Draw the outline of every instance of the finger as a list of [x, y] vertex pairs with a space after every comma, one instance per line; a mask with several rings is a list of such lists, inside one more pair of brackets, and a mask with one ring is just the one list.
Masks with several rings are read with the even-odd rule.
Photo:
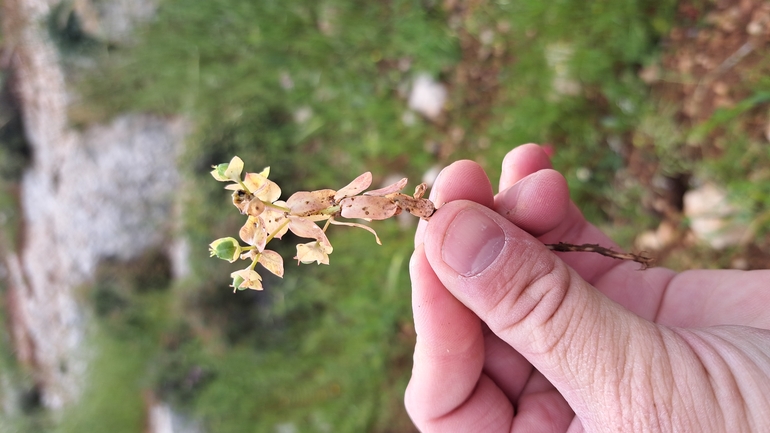
[[565, 432], [574, 418], [574, 413], [564, 398], [542, 374], [535, 372], [528, 382], [518, 402], [516, 416], [511, 431], [515, 432], [519, 431], [526, 432], [534, 431]]
[[568, 187], [565, 178], [559, 173], [551, 169], [542, 169], [526, 176], [512, 186], [500, 192], [495, 198], [495, 210], [521, 228], [534, 236], [540, 236], [558, 228], [564, 221], [570, 204]]
[[740, 325], [766, 329], [770, 329], [770, 317], [767, 313], [767, 307], [770, 303], [770, 293], [767, 289], [767, 282], [770, 277], [770, 271], [766, 270], [741, 271], [735, 270], [689, 270], [676, 275], [668, 285], [655, 321], [665, 325], [680, 327], [706, 327], [718, 325]]
[[[503, 170], [509, 179], [514, 179], [512, 172], [525, 176], [512, 186], [498, 194], [495, 199], [495, 209], [509, 220], [545, 243], [597, 244], [621, 252], [619, 247], [594, 226], [586, 221], [582, 214], [570, 200], [566, 180], [557, 172], [543, 167], [533, 173], [525, 175], [523, 170], [514, 170], [510, 167], [522, 167], [537, 168], [546, 162], [546, 156], [537, 146], [528, 146], [524, 149], [516, 148], [506, 156]], [[621, 261], [594, 253], [569, 252], [557, 254], [564, 262], [577, 271], [582, 278], [596, 287], [611, 299], [646, 319], [653, 320], [657, 315], [664, 289], [675, 273], [667, 269], [653, 268], [639, 273], [639, 264]], [[539, 151], [542, 155], [536, 156]]]
[[484, 373], [503, 391], [510, 401], [514, 403], [515, 413], [512, 431], [530, 432], [534, 431], [553, 432], [564, 432], [573, 417], [574, 413], [562, 396], [546, 378], [532, 367], [529, 361], [485, 326], [485, 356]]
[[[618, 249], [617, 245], [585, 220], [581, 212], [569, 200], [568, 186], [563, 176], [550, 170], [551, 164], [549, 157], [540, 146], [530, 143], [513, 148], [503, 160], [500, 182], [500, 192], [495, 198], [495, 209], [512, 222], [547, 243], [565, 242], [574, 244], [597, 243], [608, 248]], [[593, 282], [618, 264], [613, 259], [594, 254], [588, 256], [576, 254], [561, 254], [562, 259], [588, 281]]]
[[[471, 202], [457, 201], [446, 205], [432, 217], [425, 233], [425, 255], [437, 277], [451, 293], [484, 321], [494, 333], [529, 360], [565, 397], [575, 411], [586, 417], [590, 416], [589, 407], [617, 407], [619, 395], [607, 392], [621, 388], [622, 371], [606, 368], [611, 365], [627, 365], [637, 356], [644, 361], [646, 355], [660, 349], [660, 336], [652, 329], [653, 325], [632, 314], [596, 291], [538, 241], [493, 211]], [[606, 418], [607, 425], [622, 430], [617, 418]]]
[[[558, 172], [549, 169], [545, 169], [526, 176], [509, 188], [500, 192], [495, 199], [495, 210], [512, 222], [534, 236], [539, 237], [543, 243], [554, 243], [563, 242], [575, 244], [593, 243], [619, 251], [619, 247], [592, 224], [588, 223], [578, 209], [569, 199], [569, 193], [566, 181]], [[563, 253], [559, 256], [586, 280], [593, 283], [619, 263], [614, 259], [597, 254], [587, 254]]]
[[[495, 200], [495, 209], [510, 221], [534, 236], [539, 236], [540, 242], [553, 244], [563, 242], [574, 244], [596, 244], [619, 251], [619, 247], [594, 226], [588, 223], [580, 212], [569, 200], [566, 180], [558, 173], [548, 168], [529, 175], [510, 188], [498, 194]], [[639, 272], [639, 264], [621, 261], [595, 253], [581, 252], [556, 253], [561, 259], [582, 277], [615, 302], [648, 320], [653, 320], [658, 313], [665, 288], [676, 273], [668, 269], [655, 268]]]
[[[568, 185], [562, 174], [550, 169], [543, 169], [525, 177], [511, 187], [501, 192], [496, 196], [494, 209], [507, 219], [545, 243], [597, 244], [618, 251], [622, 251], [615, 243], [594, 226], [586, 221], [582, 214], [569, 199]], [[557, 253], [565, 262], [574, 269], [589, 283], [597, 284], [600, 279], [622, 263], [616, 259], [593, 253], [573, 253]], [[640, 265], [632, 264], [631, 268], [638, 269]], [[669, 272], [664, 273], [670, 277]]]
[[[430, 199], [437, 207], [454, 200], [467, 200], [474, 201], [488, 207], [492, 207], [494, 203], [494, 198], [491, 184], [483, 168], [473, 161], [467, 160], [462, 160], [453, 163], [442, 170], [431, 188]], [[415, 235], [415, 245], [419, 245], [422, 241], [426, 221], [420, 219]]]
[[511, 150], [503, 160], [501, 176], [499, 182], [499, 191], [502, 191], [512, 186], [525, 177], [540, 170], [553, 168], [550, 159], [540, 146], [536, 144], [528, 143], [517, 147]]
[[[565, 242], [574, 244], [597, 243], [607, 248], [618, 249], [617, 245], [600, 231], [586, 221], [582, 214], [570, 200], [566, 180], [559, 173], [549, 170], [551, 166], [550, 159], [540, 146], [530, 143], [513, 148], [503, 160], [499, 194], [495, 198], [495, 209], [510, 221], [547, 243]], [[614, 260], [597, 254], [584, 255], [574, 254], [561, 254], [562, 259], [577, 271], [583, 278], [592, 283], [619, 263]]]
[[488, 376], [498, 385], [510, 401], [517, 402], [520, 396], [534, 371], [532, 365], [519, 353], [507, 343], [503, 341], [485, 325], [482, 325], [484, 330], [484, 338], [485, 360], [483, 369], [484, 373]]
[[405, 407], [418, 428], [424, 431], [473, 431], [479, 425], [493, 427], [489, 425], [493, 416], [502, 423], [495, 428], [511, 423], [513, 409], [506, 397], [482, 372], [484, 357], [484, 344], [480, 320], [446, 290], [433, 272], [425, 257], [423, 247], [419, 244], [409, 264], [413, 287], [413, 309], [415, 328], [417, 334], [412, 375], [405, 394]]

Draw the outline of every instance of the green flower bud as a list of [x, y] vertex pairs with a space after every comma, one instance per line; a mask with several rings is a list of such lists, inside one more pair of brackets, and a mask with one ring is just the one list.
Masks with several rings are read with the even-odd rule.
[[217, 181], [226, 182], [231, 180], [225, 174], [229, 165], [228, 163], [223, 163], [212, 167], [215, 168], [210, 173]]
[[236, 290], [244, 290], [248, 289], [257, 290], [262, 290], [261, 277], [258, 273], [250, 268], [248, 268], [231, 273], [231, 277], [233, 278], [233, 283], [231, 286]]
[[239, 290], [246, 290], [249, 288], [241, 285], [245, 282], [245, 280], [242, 276], [238, 275], [234, 275], [233, 277], [233, 281], [231, 285], [234, 289]]
[[212, 171], [210, 173], [216, 180], [224, 182], [232, 181], [233, 182], [239, 182], [244, 165], [242, 161], [238, 156], [233, 157], [229, 163], [224, 163], [214, 166]]
[[242, 248], [237, 240], [231, 237], [227, 237], [225, 238], [217, 239], [209, 245], [210, 254], [211, 258], [215, 256], [221, 259], [226, 260], [232, 263], [237, 260], [242, 252]]

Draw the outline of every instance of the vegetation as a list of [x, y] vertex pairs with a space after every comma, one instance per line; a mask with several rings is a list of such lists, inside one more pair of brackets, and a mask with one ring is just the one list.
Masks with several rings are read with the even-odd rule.
[[[639, 65], [655, 54], [656, 42], [670, 25], [672, 5], [658, 6], [651, 17], [647, 1], [621, 5], [606, 3], [586, 11], [580, 2], [516, 5], [497, 1], [466, 12], [445, 9], [437, 2], [400, 1], [362, 5], [352, 2], [196, 2], [182, 0], [165, 2], [156, 22], [143, 34], [145, 44], [111, 53], [99, 80], [87, 79], [88, 103], [104, 106], [103, 112], [143, 110], [191, 115], [199, 129], [185, 156], [194, 193], [187, 197], [187, 228], [192, 245], [207, 245], [211, 239], [232, 234], [242, 222], [224, 205], [230, 199], [208, 175], [211, 165], [227, 161], [237, 153], [249, 167], [271, 166], [271, 176], [287, 193], [301, 189], [337, 188], [367, 169], [381, 177], [397, 169], [415, 180], [432, 165], [463, 157], [478, 159], [496, 177], [503, 154], [515, 144], [531, 141], [560, 142], [553, 162], [569, 175], [577, 199], [591, 204], [590, 214], [607, 218], [601, 207], [608, 199], [614, 173], [623, 163], [621, 156], [607, 148], [606, 136], [622, 134], [634, 126], [635, 115], [621, 110], [621, 102], [642, 110], [647, 91], [635, 74]], [[337, 252], [330, 267], [288, 272], [285, 281], [266, 282], [266, 292], [229, 294], [221, 263], [195, 256], [196, 278], [174, 291], [182, 300], [180, 321], [187, 332], [171, 349], [162, 349], [156, 389], [166, 399], [201, 419], [212, 432], [271, 431], [282, 425], [301, 431], [407, 431], [410, 424], [402, 408], [402, 396], [410, 367], [411, 333], [407, 266], [412, 236], [385, 222], [384, 247], [374, 248], [368, 234], [332, 234]], [[413, 125], [402, 121], [406, 106], [403, 93], [420, 71], [450, 82], [450, 111], [437, 125], [418, 117]], [[570, 42], [578, 79], [592, 96], [550, 95], [553, 78], [543, 52], [564, 41]], [[497, 75], [466, 83], [456, 82], [459, 68], [473, 68], [473, 58], [486, 48], [466, 45], [492, 31], [488, 58], [480, 62], [481, 69], [497, 68]], [[444, 143], [459, 127], [464, 137], [429, 153], [425, 143]], [[492, 86], [474, 101], [468, 97], [475, 85]], [[574, 171], [581, 168], [595, 174], [589, 179], [577, 182]], [[189, 375], [201, 377], [191, 386]]]

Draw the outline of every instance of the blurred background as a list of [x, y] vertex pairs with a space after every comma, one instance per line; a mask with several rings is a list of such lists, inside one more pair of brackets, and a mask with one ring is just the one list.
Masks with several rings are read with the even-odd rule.
[[330, 266], [291, 266], [294, 242], [276, 243], [288, 264], [285, 279], [265, 278], [265, 291], [231, 293], [229, 275], [238, 265], [208, 258], [207, 243], [236, 233], [244, 219], [231, 207], [229, 195], [208, 173], [212, 166], [240, 155], [251, 172], [267, 166], [286, 196], [297, 190], [341, 187], [363, 171], [373, 171], [376, 186], [406, 175], [412, 187], [454, 160], [470, 158], [484, 166], [495, 186], [504, 154], [527, 141], [543, 144], [587, 218], [631, 251], [645, 251], [669, 268], [767, 268], [770, 263], [770, 73], [770, 3], [757, 0], [610, 1], [456, 0], [1, 0], [0, 67], [0, 312], [0, 432], [414, 432], [402, 405], [414, 341], [408, 273], [415, 219], [376, 222], [383, 247], [364, 231], [332, 226], [329, 235], [335, 247]]

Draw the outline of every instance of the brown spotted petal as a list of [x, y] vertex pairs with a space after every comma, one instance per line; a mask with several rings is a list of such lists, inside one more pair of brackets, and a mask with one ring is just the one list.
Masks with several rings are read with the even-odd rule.
[[[288, 222], [287, 217], [284, 212], [270, 208], [266, 208], [261, 217], [268, 236], [272, 236], [280, 240], [284, 234], [288, 231]], [[281, 206], [285, 206], [285, 203], [279, 201], [274, 203], [275, 204]]]
[[334, 198], [336, 191], [329, 189], [310, 191], [301, 191], [294, 194], [286, 201], [286, 205], [291, 211], [292, 215], [303, 217], [315, 214], [334, 205]]
[[258, 262], [269, 271], [279, 277], [283, 277], [284, 272], [283, 261], [282, 257], [277, 252], [270, 250], [263, 250], [259, 257]]
[[372, 180], [371, 172], [366, 172], [359, 176], [355, 179], [349, 184], [338, 191], [334, 196], [334, 200], [337, 201], [347, 197], [351, 197], [357, 195], [368, 188], [371, 184]]
[[380, 189], [368, 191], [364, 193], [364, 195], [373, 196], [383, 196], [399, 192], [405, 187], [408, 181], [408, 178], [404, 178], [399, 181], [393, 184]]
[[248, 244], [257, 247], [257, 251], [262, 251], [266, 244], [267, 238], [267, 234], [262, 218], [250, 216], [244, 226], [240, 229], [239, 234], [242, 240]]
[[360, 218], [370, 220], [382, 220], [387, 219], [395, 215], [399, 212], [398, 206], [391, 200], [385, 197], [364, 195], [364, 196], [351, 197], [343, 199], [340, 204], [341, 206], [341, 215], [346, 218]]
[[427, 199], [420, 198], [424, 192], [423, 188], [418, 187], [414, 197], [399, 193], [388, 195], [386, 197], [393, 201], [399, 208], [408, 212], [425, 220], [427, 220], [431, 217], [435, 210], [434, 203]]
[[246, 210], [246, 214], [253, 217], [257, 217], [262, 214], [265, 208], [264, 202], [256, 198], [249, 202]]
[[293, 216], [290, 217], [289, 229], [297, 236], [305, 238], [312, 238], [326, 246], [331, 246], [331, 245], [323, 230], [316, 224], [314, 222], [307, 219]]

